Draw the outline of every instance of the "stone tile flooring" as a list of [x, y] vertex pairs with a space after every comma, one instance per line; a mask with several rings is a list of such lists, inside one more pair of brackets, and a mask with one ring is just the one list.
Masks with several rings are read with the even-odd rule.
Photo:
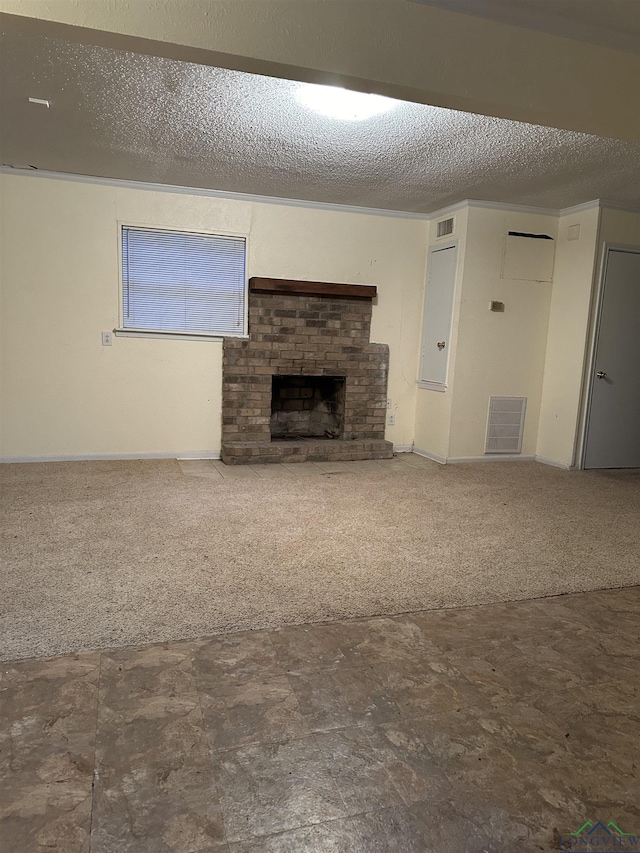
[[329, 474], [374, 472], [379, 473], [384, 470], [395, 473], [400, 473], [410, 468], [432, 468], [434, 462], [411, 452], [397, 454], [394, 458], [382, 460], [369, 460], [342, 462], [311, 462], [284, 464], [279, 463], [248, 465], [227, 465], [219, 460], [203, 459], [192, 460], [186, 459], [178, 461], [180, 468], [185, 475], [198, 477], [221, 482], [225, 480], [242, 479], [291, 478], [305, 476], [319, 476]]
[[288, 628], [0, 664], [0, 848], [8, 853], [200, 853], [412, 853], [509, 853], [563, 849], [560, 836], [598, 819], [629, 832], [640, 831], [639, 749], [640, 745], [640, 587], [623, 590], [577, 594], [549, 599]]

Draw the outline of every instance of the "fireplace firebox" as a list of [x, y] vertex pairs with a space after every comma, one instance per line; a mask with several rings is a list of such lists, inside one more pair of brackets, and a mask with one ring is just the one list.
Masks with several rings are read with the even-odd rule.
[[302, 439], [306, 438], [329, 439], [340, 439], [343, 433], [345, 377], [285, 375], [273, 375], [272, 380], [272, 392], [270, 430], [272, 439]]

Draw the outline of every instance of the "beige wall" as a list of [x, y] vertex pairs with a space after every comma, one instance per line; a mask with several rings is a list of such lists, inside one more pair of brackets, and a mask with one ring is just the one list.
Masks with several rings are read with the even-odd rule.
[[[592, 319], [595, 294], [600, 277], [605, 243], [640, 247], [640, 214], [612, 209], [593, 208], [561, 217], [556, 268], [554, 279], [537, 453], [541, 459], [566, 467], [578, 465], [585, 404], [585, 368], [593, 337]], [[580, 238], [576, 241], [568, 241], [568, 228], [580, 224]]]
[[[433, 455], [450, 459], [483, 456], [484, 452], [489, 396], [526, 396], [528, 400], [522, 455], [535, 455], [551, 289], [551, 283], [501, 278], [506, 232], [510, 230], [544, 233], [556, 237], [557, 217], [471, 206], [456, 213], [456, 236], [459, 241], [457, 284], [449, 372], [449, 386], [445, 393], [419, 389], [416, 407], [416, 447]], [[504, 301], [505, 313], [490, 312], [490, 300]]]
[[[560, 218], [550, 315], [537, 448], [537, 455], [544, 460], [566, 467], [573, 465], [581, 401], [582, 385], [590, 317], [600, 210], [596, 207]], [[579, 240], [569, 241], [569, 227], [580, 225]]]
[[[583, 396], [584, 371], [588, 348], [594, 278], [598, 274], [604, 242], [640, 246], [640, 214], [594, 206], [559, 217], [470, 207], [465, 227], [459, 230], [463, 244], [459, 262], [458, 283], [449, 388], [445, 394], [419, 390], [416, 408], [416, 447], [449, 459], [483, 456], [488, 400], [490, 395], [527, 397], [527, 410], [522, 453], [568, 468], [575, 463]], [[505, 233], [509, 230], [543, 232], [557, 237], [553, 283], [512, 280], [500, 276]], [[505, 313], [492, 313], [487, 309], [491, 298], [505, 302]], [[579, 240], [568, 240], [570, 227], [580, 225]]]
[[[551, 289], [551, 283], [501, 278], [505, 238], [509, 230], [556, 235], [557, 217], [472, 207], [469, 213], [456, 360], [449, 454], [451, 458], [480, 456], [484, 454], [489, 396], [520, 396], [528, 398], [522, 455], [535, 455]], [[505, 302], [505, 313], [491, 312], [488, 305], [492, 299]]]
[[101, 331], [119, 325], [118, 222], [249, 235], [249, 274], [379, 285], [379, 297], [373, 313], [372, 340], [391, 345], [389, 393], [394, 403], [397, 425], [388, 428], [388, 438], [398, 445], [410, 445], [413, 439], [418, 344], [427, 242], [426, 221], [269, 204], [258, 204], [195, 195], [6, 174], [0, 177], [2, 221], [2, 456], [11, 457], [219, 453], [221, 404], [221, 343], [114, 337], [113, 347], [101, 347]]
[[606, 208], [602, 209], [600, 231], [600, 243], [601, 251], [605, 242], [623, 246], [640, 246], [640, 214], [621, 210]]
[[[397, 447], [412, 445], [442, 459], [483, 456], [488, 400], [491, 395], [527, 396], [528, 403], [523, 452], [567, 467], [575, 462], [593, 289], [604, 242], [640, 246], [640, 214], [594, 207], [559, 217], [470, 206], [455, 212], [458, 265], [448, 389], [443, 393], [416, 388], [427, 248], [435, 243], [435, 222], [245, 201], [96, 183], [0, 174], [2, 310], [1, 363], [1, 451], [4, 458], [110, 455], [215, 454], [220, 451], [221, 343], [115, 337], [112, 347], [101, 347], [100, 332], [119, 325], [118, 222], [249, 235], [249, 275], [377, 284], [380, 293], [373, 313], [372, 340], [390, 344], [389, 394], [397, 423], [386, 432]], [[553, 284], [500, 278], [506, 230], [541, 231], [557, 236]], [[505, 313], [489, 312], [491, 298], [506, 302]], [[568, 241], [570, 226], [580, 225], [580, 239]]]

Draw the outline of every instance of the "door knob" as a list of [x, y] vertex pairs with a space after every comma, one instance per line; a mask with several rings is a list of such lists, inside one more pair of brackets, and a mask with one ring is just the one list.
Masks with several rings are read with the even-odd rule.
[[596, 377], [600, 379], [603, 379], [607, 377], [607, 373], [603, 371], [599, 371], [596, 373]]
[[445, 341], [440, 341], [436, 343], [439, 350], [440, 350], [444, 349], [446, 345]]

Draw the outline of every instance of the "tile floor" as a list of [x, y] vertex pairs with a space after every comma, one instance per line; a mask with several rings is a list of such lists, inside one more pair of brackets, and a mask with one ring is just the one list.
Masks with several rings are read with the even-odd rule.
[[640, 743], [640, 587], [623, 590], [578, 594], [550, 599], [312, 625], [0, 664], [0, 848], [7, 853], [321, 853], [457, 853], [564, 850], [560, 836], [591, 820], [614, 821], [624, 832], [640, 831], [639, 747]]
[[369, 471], [378, 473], [385, 470], [389, 472], [401, 473], [409, 468], [432, 468], [435, 462], [415, 454], [407, 452], [398, 454], [391, 459], [381, 460], [374, 460], [326, 462], [309, 462], [285, 464], [281, 463], [250, 465], [226, 465], [219, 460], [202, 459], [194, 460], [178, 460], [180, 468], [185, 475], [206, 478], [214, 482], [219, 481], [247, 478], [251, 479], [290, 478], [346, 473], [355, 474]]

